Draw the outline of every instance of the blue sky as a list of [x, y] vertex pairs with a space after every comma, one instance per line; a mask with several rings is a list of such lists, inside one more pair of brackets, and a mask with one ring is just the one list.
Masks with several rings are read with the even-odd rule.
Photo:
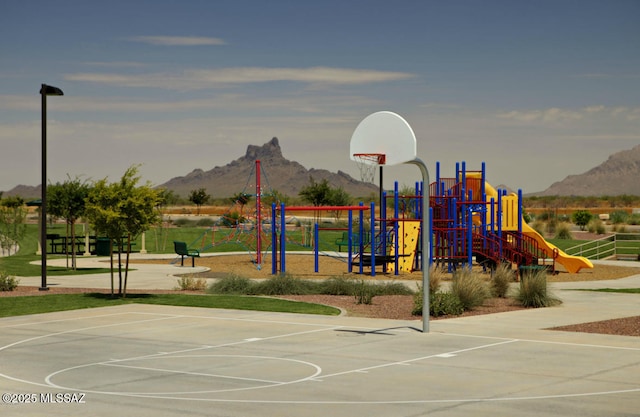
[[[640, 1], [348, 1], [100, 1], [7, 1], [0, 5], [0, 190], [8, 190], [19, 184], [40, 184], [40, 86], [43, 82], [63, 89], [64, 97], [48, 97], [48, 171], [50, 183], [75, 177], [117, 180], [130, 165], [139, 164], [142, 178], [157, 185], [198, 168], [208, 170], [244, 155], [247, 145], [261, 145], [278, 136], [285, 157], [309, 168], [339, 169], [359, 178], [357, 166], [349, 158], [349, 140], [359, 122], [374, 111], [389, 110], [404, 116], [417, 136], [417, 152], [434, 177], [436, 161], [440, 161], [442, 176], [452, 176], [457, 161], [465, 161], [468, 169], [478, 169], [485, 161], [489, 182], [538, 192], [569, 175], [580, 174], [605, 161], [610, 154], [640, 145]], [[421, 177], [415, 166], [387, 167], [384, 179], [410, 185]]]

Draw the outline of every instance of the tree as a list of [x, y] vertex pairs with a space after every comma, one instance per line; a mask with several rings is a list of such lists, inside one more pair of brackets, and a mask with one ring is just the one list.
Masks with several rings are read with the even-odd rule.
[[0, 200], [0, 245], [3, 253], [11, 254], [11, 249], [17, 249], [17, 243], [26, 234], [26, 225], [25, 223], [27, 211], [24, 207], [24, 200], [20, 197], [15, 196]]
[[327, 179], [323, 179], [319, 184], [310, 176], [310, 184], [300, 190], [299, 195], [304, 201], [313, 205], [313, 206], [317, 206], [328, 205], [330, 200], [330, 196], [331, 190]]
[[191, 191], [189, 197], [189, 201], [197, 206], [197, 215], [200, 215], [201, 206], [205, 205], [210, 200], [211, 196], [207, 194], [205, 188], [199, 188], [199, 189]]
[[[330, 201], [331, 188], [330, 187], [327, 179], [323, 179], [322, 182], [318, 183], [310, 176], [310, 183], [307, 187], [303, 187], [299, 192], [299, 196], [306, 202], [316, 206], [328, 205]], [[319, 211], [314, 211], [314, 222], [319, 222]]]
[[[139, 178], [137, 166], [133, 166], [126, 171], [119, 182], [110, 184], [104, 179], [96, 182], [87, 197], [86, 216], [93, 225], [97, 233], [106, 235], [109, 239], [111, 249], [115, 241], [118, 251], [119, 295], [126, 298], [126, 293], [130, 254], [131, 250], [131, 241], [160, 220], [160, 214], [157, 208], [160, 200], [159, 192], [153, 189], [150, 183], [138, 187]], [[110, 252], [111, 266], [111, 293], [114, 294], [113, 248]], [[121, 255], [126, 248], [126, 260], [123, 283]]]
[[[350, 205], [353, 199], [342, 187], [337, 188], [331, 188], [329, 194], [329, 199], [328, 204], [332, 206], [343, 206]], [[340, 210], [333, 210], [332, 212], [334, 216], [336, 221], [338, 221], [341, 215], [342, 211]]]
[[580, 227], [580, 230], [584, 231], [585, 230], [585, 226], [588, 224], [592, 217], [591, 213], [585, 210], [577, 210], [579, 211], [575, 211], [572, 215], [572, 222]]
[[77, 220], [84, 216], [86, 200], [89, 193], [90, 185], [77, 178], [73, 180], [69, 178], [63, 183], [58, 183], [47, 186], [48, 204], [48, 211], [51, 215], [65, 219], [67, 227], [66, 237], [71, 239], [72, 270], [76, 270], [76, 242], [75, 227]]

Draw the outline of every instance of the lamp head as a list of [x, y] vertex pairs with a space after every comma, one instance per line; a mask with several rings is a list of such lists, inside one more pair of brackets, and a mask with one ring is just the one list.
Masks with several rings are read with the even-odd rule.
[[59, 88], [52, 86], [47, 85], [43, 83], [40, 92], [41, 95], [54, 96], [64, 96], [63, 91]]

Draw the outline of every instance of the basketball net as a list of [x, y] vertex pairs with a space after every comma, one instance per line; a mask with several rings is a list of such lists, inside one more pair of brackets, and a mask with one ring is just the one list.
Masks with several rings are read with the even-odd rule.
[[358, 154], [353, 154], [353, 160], [357, 163], [360, 173], [361, 181], [370, 183], [374, 184], [374, 179], [377, 167], [385, 164], [385, 154], [371, 153], [360, 153]]

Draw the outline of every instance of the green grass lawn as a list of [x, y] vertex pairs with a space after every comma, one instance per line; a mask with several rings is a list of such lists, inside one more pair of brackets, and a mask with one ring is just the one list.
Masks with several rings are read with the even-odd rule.
[[126, 298], [112, 298], [110, 294], [93, 293], [85, 294], [56, 294], [32, 296], [6, 297], [0, 298], [0, 317], [4, 317], [45, 313], [89, 308], [104, 307], [132, 304], [148, 304], [227, 309], [263, 311], [307, 314], [330, 315], [340, 315], [340, 310], [334, 307], [265, 297], [222, 295], [154, 294], [128, 294]]
[[640, 294], [640, 288], [629, 288], [617, 289], [607, 288], [604, 288], [600, 289], [591, 289], [579, 290], [582, 291], [605, 292], [614, 293], [638, 294]]

